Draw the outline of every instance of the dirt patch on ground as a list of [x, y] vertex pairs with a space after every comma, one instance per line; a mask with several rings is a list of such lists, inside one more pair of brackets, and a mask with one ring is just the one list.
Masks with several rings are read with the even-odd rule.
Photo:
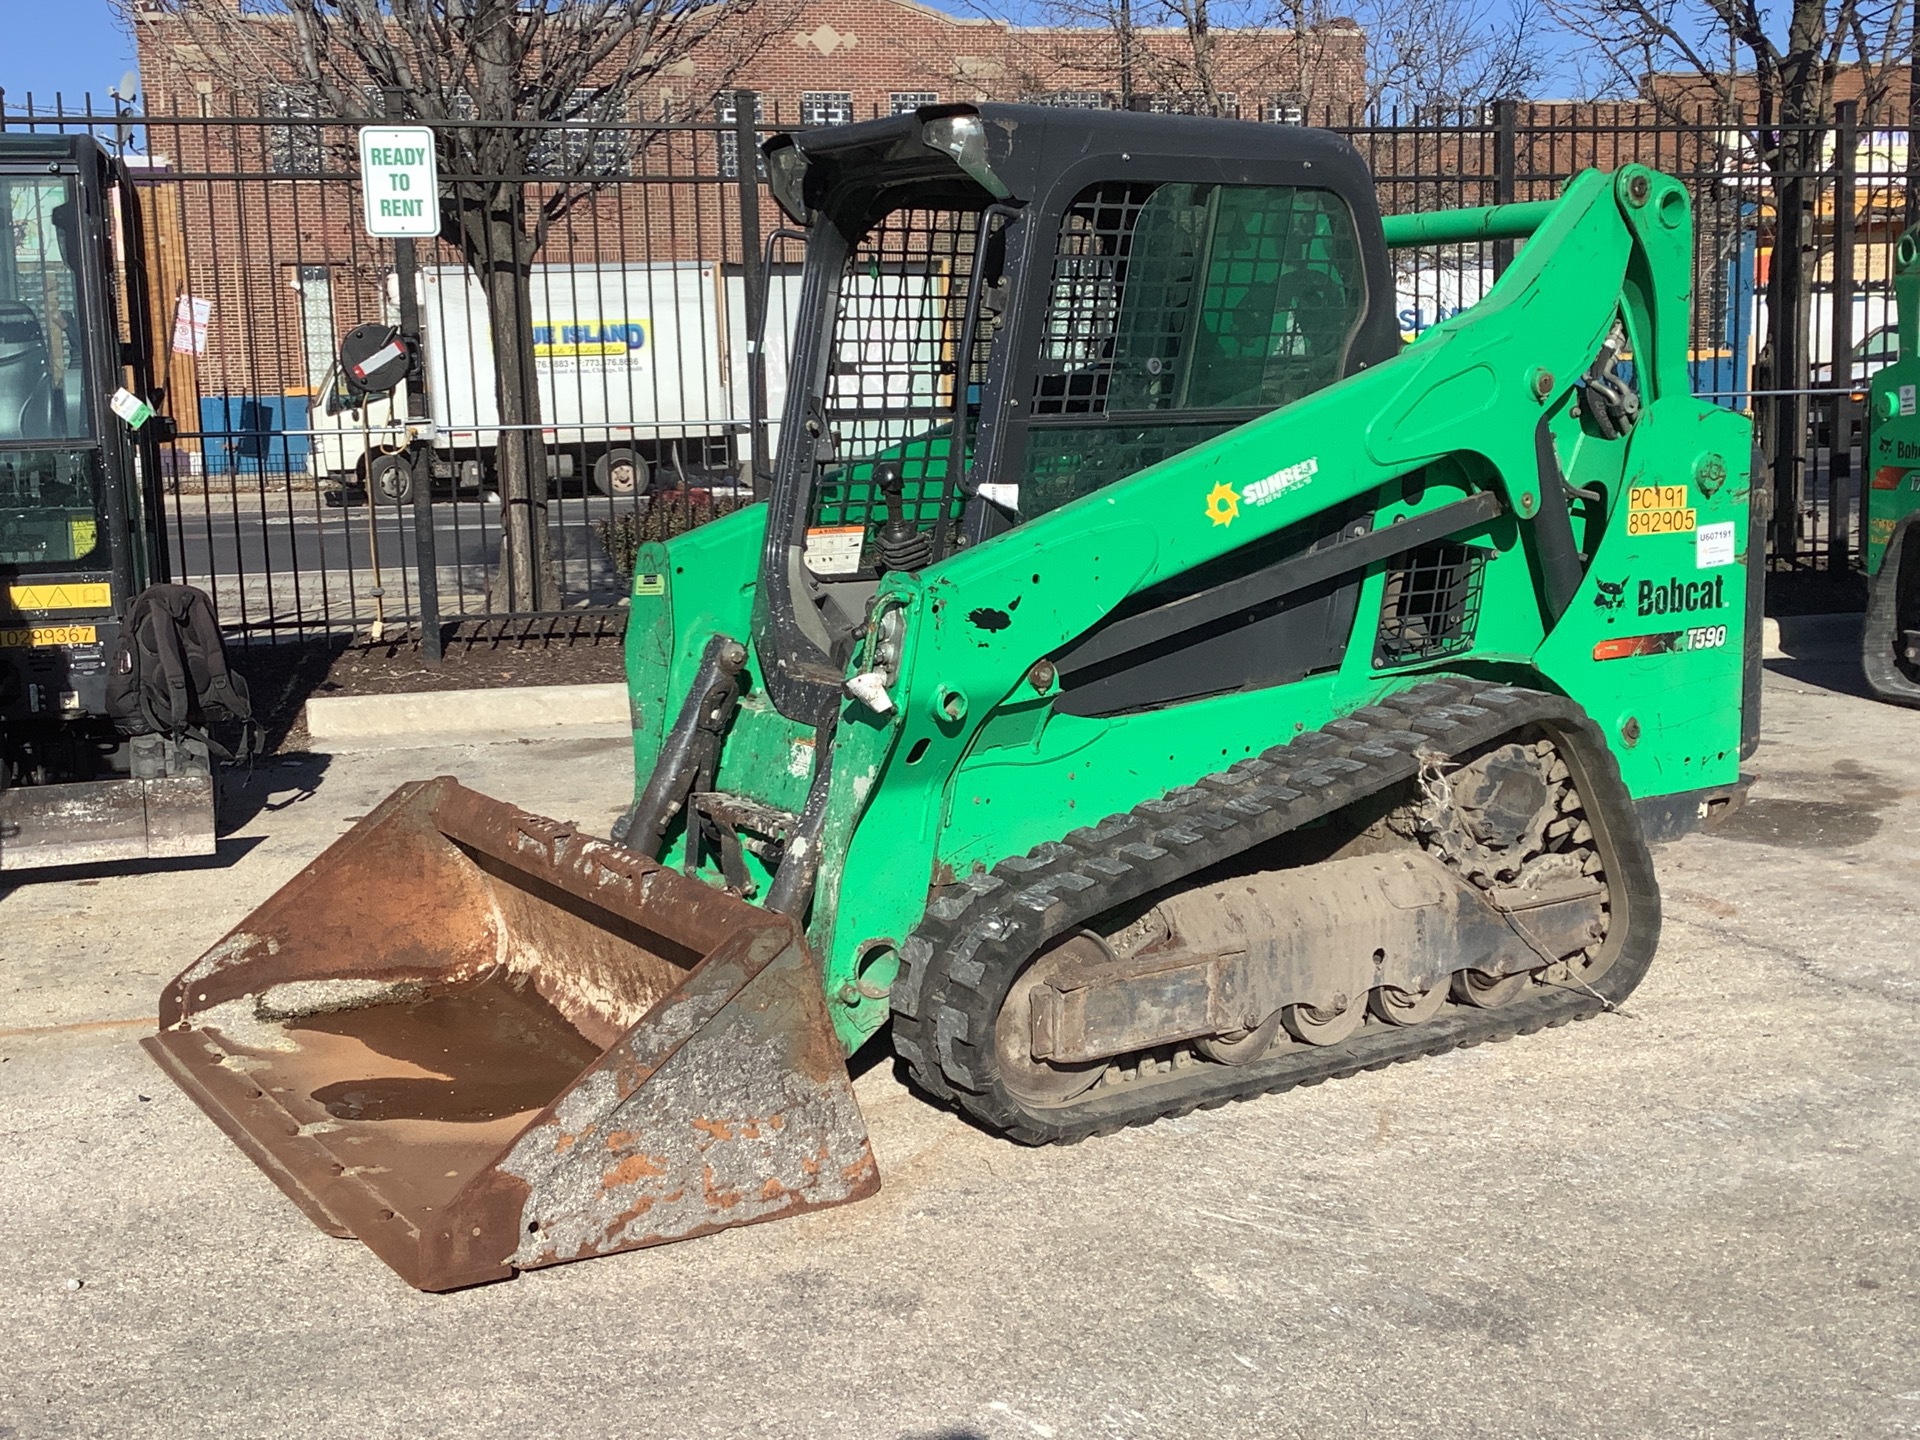
[[269, 754], [302, 752], [310, 745], [302, 710], [309, 697], [416, 693], [429, 691], [616, 682], [624, 679], [622, 616], [581, 623], [516, 622], [511, 627], [464, 625], [450, 630], [439, 665], [428, 665], [415, 638], [377, 644], [340, 637], [300, 643], [258, 643], [230, 648], [230, 663], [247, 681]]

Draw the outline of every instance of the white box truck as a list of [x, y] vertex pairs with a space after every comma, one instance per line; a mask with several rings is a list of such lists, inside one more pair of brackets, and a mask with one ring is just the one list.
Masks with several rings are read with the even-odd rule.
[[[747, 457], [748, 377], [744, 281], [710, 261], [643, 264], [542, 264], [531, 275], [533, 349], [543, 438], [551, 477], [585, 476], [602, 495], [642, 495], [658, 466], [736, 469]], [[325, 400], [314, 417], [314, 469], [324, 482], [366, 484], [378, 500], [405, 499], [413, 473], [403, 454], [411, 442], [431, 441], [435, 476], [475, 491], [492, 485], [492, 456], [501, 431], [486, 299], [470, 270], [451, 266], [423, 268], [418, 280], [429, 415], [419, 416], [408, 387], [363, 404], [348, 392], [335, 365], [322, 388]], [[798, 299], [798, 276], [781, 273], [768, 282], [768, 416], [775, 419], [784, 400], [786, 343]]]

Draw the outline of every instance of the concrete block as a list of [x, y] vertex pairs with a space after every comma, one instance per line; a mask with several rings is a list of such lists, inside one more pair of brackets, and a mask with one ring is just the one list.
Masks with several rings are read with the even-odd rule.
[[308, 730], [315, 750], [413, 747], [514, 740], [524, 737], [621, 736], [630, 732], [627, 691], [622, 683], [534, 686], [367, 696], [314, 697], [305, 706]]
[[1842, 652], [1858, 653], [1863, 616], [1857, 612], [1803, 616], [1765, 617], [1763, 636], [1763, 659], [1837, 659]]

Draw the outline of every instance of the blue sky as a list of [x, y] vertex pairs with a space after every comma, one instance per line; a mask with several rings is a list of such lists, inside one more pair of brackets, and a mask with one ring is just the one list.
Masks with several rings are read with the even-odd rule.
[[117, 25], [107, 0], [0, 0], [0, 85], [6, 91], [9, 108], [23, 101], [26, 90], [50, 105], [56, 90], [65, 92], [74, 107], [81, 93], [92, 89], [99, 107], [108, 107], [106, 92], [133, 63], [132, 41]]
[[[108, 0], [0, 0], [0, 85], [5, 91], [10, 108], [23, 102], [25, 91], [33, 91], [37, 103], [52, 104], [55, 91], [65, 92], [69, 105], [77, 107], [80, 94], [91, 89], [101, 110], [109, 107], [106, 92], [133, 63], [132, 42], [115, 21]], [[949, 0], [948, 7], [958, 12], [980, 9], [980, 0]], [[1018, 10], [1020, 0], [996, 0], [1002, 10]], [[1549, 83], [1547, 93], [1560, 93]]]

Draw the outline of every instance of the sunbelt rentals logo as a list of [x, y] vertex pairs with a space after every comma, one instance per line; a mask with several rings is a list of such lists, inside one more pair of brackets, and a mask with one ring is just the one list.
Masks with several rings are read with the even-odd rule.
[[1318, 457], [1310, 457], [1278, 470], [1238, 491], [1225, 481], [1218, 482], [1207, 495], [1206, 514], [1215, 526], [1229, 526], [1238, 516], [1241, 503], [1257, 508], [1305, 485], [1319, 472]]
[[1304, 485], [1319, 472], [1317, 457], [1311, 457], [1275, 472], [1247, 486], [1242, 497], [1250, 507], [1263, 505]]

